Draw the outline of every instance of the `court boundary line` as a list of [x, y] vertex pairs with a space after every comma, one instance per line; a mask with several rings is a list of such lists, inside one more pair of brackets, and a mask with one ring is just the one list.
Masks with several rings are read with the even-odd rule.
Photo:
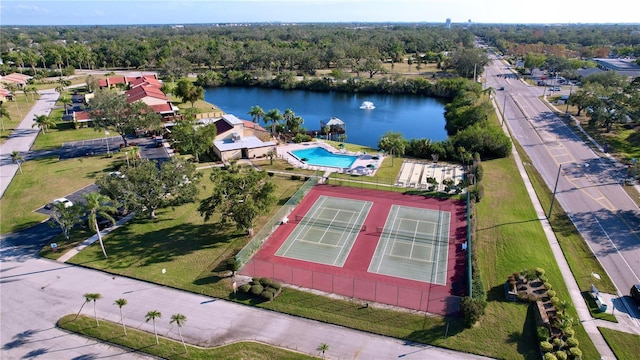
[[[344, 198], [321, 195], [316, 200], [312, 206], [311, 210], [304, 215], [293, 231], [289, 236], [295, 235], [293, 239], [279, 256], [286, 258], [290, 258], [336, 266], [339, 260], [343, 266], [355, 243], [359, 233], [373, 204], [371, 201], [357, 200], [363, 204], [360, 207], [359, 211], [343, 209], [330, 206], [325, 206], [329, 199], [333, 199], [344, 202], [349, 200]], [[315, 259], [313, 260], [306, 258], [302, 259], [288, 255], [292, 247], [294, 247], [298, 241], [308, 246], [317, 245], [323, 247], [337, 249], [333, 262], [321, 262]], [[350, 213], [351, 215], [348, 227], [343, 226], [332, 228], [332, 223], [345, 223], [342, 221], [335, 221], [344, 213]], [[334, 245], [323, 243], [322, 240], [328, 233], [338, 235], [338, 243]], [[323, 231], [316, 242], [304, 239], [314, 229], [322, 229]], [[325, 210], [329, 210], [336, 211], [333, 220], [327, 220], [318, 216]], [[350, 244], [349, 249], [349, 253], [344, 254], [347, 244]], [[303, 227], [298, 234], [296, 232], [298, 225]], [[278, 252], [278, 248], [274, 254]], [[285, 242], [290, 238], [288, 237]]]

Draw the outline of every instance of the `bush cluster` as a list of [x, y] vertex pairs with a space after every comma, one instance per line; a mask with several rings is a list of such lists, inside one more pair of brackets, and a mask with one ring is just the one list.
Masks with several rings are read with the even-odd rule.
[[240, 291], [249, 295], [255, 298], [260, 298], [267, 301], [271, 301], [280, 294], [281, 290], [281, 284], [270, 279], [266, 278], [253, 278], [252, 281], [239, 287]]

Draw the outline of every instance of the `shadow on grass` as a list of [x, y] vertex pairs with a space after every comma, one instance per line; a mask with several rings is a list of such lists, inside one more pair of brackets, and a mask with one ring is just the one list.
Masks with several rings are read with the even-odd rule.
[[454, 336], [462, 332], [465, 328], [461, 320], [456, 318], [447, 317], [445, 322], [439, 325], [427, 327], [426, 315], [423, 329], [414, 331], [403, 339], [408, 340], [404, 343], [411, 344], [408, 342], [413, 342], [429, 344], [436, 344], [447, 337]]
[[518, 353], [523, 355], [525, 360], [540, 360], [540, 354], [538, 347], [537, 335], [534, 308], [534, 304], [528, 304], [527, 313], [523, 326], [521, 335], [517, 342], [517, 347]]
[[[143, 233], [134, 233], [131, 226], [121, 228], [108, 238], [107, 250], [110, 257], [106, 260], [108, 268], [117, 269], [130, 267], [130, 261], [120, 262], [124, 258], [137, 259], [141, 262], [135, 262], [140, 266], [146, 266], [157, 263], [169, 262], [185, 255], [198, 251], [225, 247], [236, 239], [247, 235], [240, 233], [230, 233], [226, 226], [218, 224], [181, 224], [171, 227], [147, 231]], [[151, 222], [157, 223], [165, 220], [159, 220], [138, 219], [138, 222], [147, 223]], [[210, 278], [208, 282], [220, 280], [218, 279]]]

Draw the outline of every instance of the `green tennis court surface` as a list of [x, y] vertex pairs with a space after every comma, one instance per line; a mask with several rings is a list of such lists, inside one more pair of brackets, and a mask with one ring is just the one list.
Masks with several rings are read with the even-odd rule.
[[293, 220], [298, 222], [295, 228], [274, 255], [334, 266], [343, 266], [359, 233], [364, 230], [363, 223], [372, 206], [373, 202], [338, 198], [323, 195], [319, 197], [315, 203], [303, 217], [297, 217]]
[[380, 234], [380, 238], [368, 270], [369, 272], [426, 282], [443, 285], [446, 283], [447, 256], [451, 213], [449, 212], [393, 205], [384, 226], [376, 229]]

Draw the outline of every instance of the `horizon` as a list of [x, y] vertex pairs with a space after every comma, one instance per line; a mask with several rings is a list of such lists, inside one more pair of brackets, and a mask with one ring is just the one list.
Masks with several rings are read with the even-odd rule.
[[147, 0], [116, 1], [96, 0], [83, 1], [71, 0], [36, 0], [30, 1], [4, 0], [0, 6], [0, 24], [4, 26], [99, 26], [247, 24], [332, 24], [365, 23], [430, 24], [444, 24], [449, 18], [453, 24], [506, 25], [640, 25], [637, 15], [640, 11], [640, 4], [629, 4], [618, 0], [594, 11], [593, 6], [548, 0], [540, 0], [525, 11], [514, 9], [511, 0], [488, 0], [482, 3], [472, 0], [267, 0], [192, 0], [188, 1], [166, 0], [151, 1]]

